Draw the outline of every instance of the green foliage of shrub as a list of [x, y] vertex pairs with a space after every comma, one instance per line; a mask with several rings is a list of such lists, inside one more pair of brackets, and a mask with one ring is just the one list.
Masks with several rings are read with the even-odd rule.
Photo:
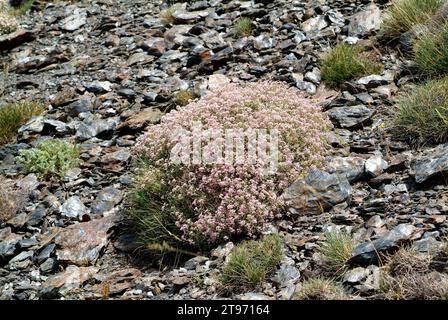
[[329, 279], [319, 278], [313, 278], [306, 280], [298, 286], [298, 289], [295, 293], [293, 297], [294, 300], [343, 300], [347, 299], [347, 295], [345, 294], [344, 289], [340, 284], [334, 281]]
[[0, 145], [6, 144], [12, 142], [20, 126], [24, 124], [33, 116], [41, 114], [44, 110], [43, 104], [36, 102], [25, 101], [23, 102], [13, 103], [0, 106]]
[[196, 97], [196, 95], [190, 90], [180, 90], [174, 94], [171, 100], [174, 105], [177, 106], [183, 106], [187, 105], [190, 101], [195, 99]]
[[253, 290], [261, 286], [268, 276], [275, 271], [283, 256], [282, 249], [282, 242], [280, 236], [276, 234], [266, 236], [260, 240], [256, 241], [247, 241], [240, 244], [235, 247], [230, 254], [228, 265], [225, 266], [220, 279], [222, 284], [229, 289], [238, 291]]
[[253, 28], [252, 21], [250, 18], [245, 17], [238, 19], [235, 23], [233, 29], [235, 37], [240, 37], [249, 36], [252, 34]]
[[420, 72], [424, 75], [433, 77], [442, 75], [448, 73], [448, 23], [445, 23], [437, 33], [428, 32], [417, 40], [414, 46], [414, 54], [415, 52], [414, 60]]
[[[176, 206], [183, 208], [184, 212], [192, 211], [190, 198], [186, 197], [185, 199], [176, 199], [162, 196], [171, 192], [171, 187], [165, 182], [176, 175], [176, 168], [174, 166], [164, 172], [155, 170], [145, 180], [143, 187], [135, 189], [129, 196], [130, 207], [128, 211], [130, 217], [133, 223], [133, 228], [138, 237], [140, 243], [150, 250], [157, 246], [161, 246], [160, 249], [167, 249], [166, 252], [177, 251], [181, 248], [187, 248], [184, 241], [180, 238], [178, 228], [176, 225], [176, 215], [174, 211], [166, 209], [171, 205], [171, 201], [176, 201]], [[148, 165], [144, 158], [140, 158], [136, 165], [138, 173], [139, 170], [145, 171]]]
[[76, 167], [80, 163], [79, 156], [79, 151], [77, 147], [63, 140], [54, 139], [50, 139], [42, 142], [35, 148], [27, 150], [21, 150], [19, 154], [18, 159], [25, 167], [27, 171], [39, 174], [45, 177], [55, 176], [58, 178], [63, 178], [69, 169]]
[[400, 37], [404, 33], [411, 30], [416, 25], [426, 23], [431, 17], [441, 6], [445, 0], [395, 0], [392, 5], [387, 10], [379, 33], [379, 37], [386, 41], [393, 41]]
[[32, 7], [34, 2], [34, 0], [26, 0], [19, 6], [12, 9], [11, 10], [11, 14], [15, 16], [19, 16], [24, 14], [29, 11]]
[[[328, 151], [327, 131], [331, 128], [331, 123], [321, 109], [302, 96], [298, 90], [283, 83], [266, 81], [258, 83], [224, 85], [209, 92], [201, 98], [165, 115], [159, 124], [150, 127], [134, 148], [136, 162], [135, 169], [134, 191], [129, 198], [130, 221], [142, 245], [148, 248], [157, 247], [162, 248], [166, 247], [205, 250], [216, 244], [245, 236], [254, 238], [260, 234], [266, 223], [279, 216], [283, 209], [281, 194], [305, 169], [312, 167], [319, 167]], [[251, 128], [276, 128], [279, 132], [279, 168], [267, 176], [262, 173], [266, 163], [235, 163], [231, 164], [215, 163], [191, 163], [172, 160], [173, 147], [177, 149], [179, 136], [173, 138], [173, 132], [194, 132], [198, 121], [205, 130], [226, 130], [230, 128], [245, 130]], [[209, 143], [203, 133], [198, 140], [203, 147]], [[182, 133], [182, 137], [189, 136]]]
[[325, 233], [325, 240], [321, 246], [318, 251], [326, 267], [331, 271], [339, 275], [344, 273], [347, 269], [347, 261], [351, 258], [351, 254], [355, 247], [357, 243], [355, 239], [348, 233], [340, 231], [333, 231]]
[[414, 87], [410, 92], [401, 98], [394, 112], [390, 126], [397, 137], [405, 139], [417, 146], [427, 144], [444, 142], [448, 140], [448, 78], [437, 80], [433, 80], [429, 81], [425, 84]]
[[346, 81], [348, 81], [360, 76], [370, 74], [376, 74], [381, 72], [382, 68], [381, 64], [372, 61], [363, 55], [363, 47], [356, 45], [340, 44], [335, 46], [321, 62], [321, 67], [322, 77], [326, 84], [332, 87], [336, 87]]

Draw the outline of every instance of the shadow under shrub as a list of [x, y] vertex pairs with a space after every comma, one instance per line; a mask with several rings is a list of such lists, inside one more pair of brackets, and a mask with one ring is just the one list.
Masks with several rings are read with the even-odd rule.
[[401, 98], [394, 112], [391, 123], [392, 130], [395, 136], [408, 141], [412, 144], [416, 146], [435, 143], [441, 143], [448, 140], [448, 78], [444, 78], [439, 80], [432, 80], [422, 85], [416, 86], [407, 94]]
[[[146, 247], [183, 248], [187, 250], [206, 249], [217, 243], [247, 236], [256, 237], [268, 221], [281, 216], [282, 202], [280, 198], [281, 192], [310, 167], [320, 167], [328, 148], [327, 132], [331, 129], [331, 123], [319, 107], [302, 97], [298, 90], [281, 83], [267, 81], [242, 85], [228, 84], [187, 105], [171, 112], [163, 117], [160, 124], [152, 126], [135, 146], [135, 183], [129, 204], [129, 217], [142, 245]], [[264, 165], [257, 163], [230, 164], [220, 163], [174, 163], [169, 155], [182, 137], [172, 133], [180, 131], [193, 132], [199, 122], [203, 130], [214, 129], [239, 129], [257, 128], [269, 130], [278, 129], [278, 169], [270, 175], [263, 174]], [[203, 134], [198, 141], [204, 150], [210, 141]]]

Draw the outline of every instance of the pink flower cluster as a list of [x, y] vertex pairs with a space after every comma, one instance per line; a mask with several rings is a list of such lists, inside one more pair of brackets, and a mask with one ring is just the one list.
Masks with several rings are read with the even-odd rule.
[[[192, 244], [202, 240], [211, 243], [228, 239], [232, 236], [241, 234], [252, 236], [260, 232], [266, 222], [279, 215], [281, 204], [279, 196], [283, 190], [309, 168], [320, 166], [328, 148], [327, 135], [332, 126], [326, 115], [319, 108], [301, 95], [298, 90], [280, 82], [265, 81], [246, 85], [228, 84], [208, 93], [202, 98], [164, 116], [160, 124], [151, 127], [141, 138], [135, 148], [135, 154], [149, 158], [148, 166], [140, 178], [142, 183], [162, 174], [165, 178], [159, 183], [168, 184], [170, 191], [170, 201], [166, 204], [167, 208], [175, 212], [177, 226], [183, 239]], [[257, 164], [198, 164], [174, 165], [170, 161], [169, 152], [176, 142], [172, 138], [172, 132], [177, 129], [193, 130], [192, 125], [199, 122], [206, 128], [233, 129], [275, 129], [279, 132], [278, 151], [279, 159], [277, 171], [270, 175], [262, 175]], [[176, 200], [183, 205], [176, 206]], [[184, 210], [187, 203], [188, 210]]]

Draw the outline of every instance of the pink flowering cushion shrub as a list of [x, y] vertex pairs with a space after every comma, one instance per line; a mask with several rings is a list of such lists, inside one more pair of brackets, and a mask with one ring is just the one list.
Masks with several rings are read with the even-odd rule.
[[[321, 109], [302, 96], [298, 90], [280, 82], [265, 81], [243, 85], [228, 84], [208, 93], [203, 97], [165, 115], [160, 124], [152, 126], [140, 139], [135, 147], [136, 163], [136, 184], [131, 201], [131, 214], [137, 232], [144, 244], [164, 243], [178, 247], [184, 245], [196, 247], [205, 247], [236, 236], [256, 236], [267, 222], [280, 215], [282, 204], [279, 196], [283, 190], [308, 169], [320, 166], [328, 148], [328, 131], [333, 127]], [[275, 129], [278, 133], [277, 153], [271, 153], [278, 156], [278, 166], [268, 174], [261, 169], [266, 168], [266, 161], [239, 163], [174, 163], [170, 155], [180, 140], [196, 129], [199, 122], [203, 129], [266, 129], [267, 133]], [[199, 141], [204, 148], [210, 140], [200, 134]], [[180, 129], [184, 130], [184, 135], [172, 135]], [[223, 141], [224, 138], [217, 136], [215, 141]]]

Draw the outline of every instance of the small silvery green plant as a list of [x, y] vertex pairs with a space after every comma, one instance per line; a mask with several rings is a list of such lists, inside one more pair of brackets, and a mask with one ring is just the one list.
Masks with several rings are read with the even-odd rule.
[[22, 163], [28, 172], [37, 173], [44, 177], [51, 177], [64, 178], [68, 170], [70, 170], [80, 164], [79, 155], [79, 151], [77, 147], [63, 140], [54, 139], [50, 139], [42, 142], [35, 148], [27, 150], [21, 150], [17, 158], [20, 163]]

